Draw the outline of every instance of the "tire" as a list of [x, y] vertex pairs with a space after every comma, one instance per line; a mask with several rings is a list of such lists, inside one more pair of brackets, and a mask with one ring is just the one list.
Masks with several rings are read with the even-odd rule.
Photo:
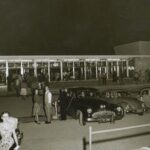
[[138, 113], [138, 115], [142, 116], [143, 114], [144, 116], [144, 109], [143, 112]]
[[117, 114], [117, 118], [116, 116], [117, 120], [118, 120], [122, 119], [125, 115], [125, 112], [123, 107], [121, 105], [120, 108], [121, 106], [121, 111], [119, 112], [121, 112], [119, 116]]
[[79, 113], [79, 124], [82, 126], [86, 125], [85, 124], [85, 122], [83, 116], [83, 114], [80, 110]]
[[119, 105], [123, 108], [124, 112], [124, 117], [128, 112], [127, 111], [127, 107], [129, 107], [127, 103], [119, 103]]

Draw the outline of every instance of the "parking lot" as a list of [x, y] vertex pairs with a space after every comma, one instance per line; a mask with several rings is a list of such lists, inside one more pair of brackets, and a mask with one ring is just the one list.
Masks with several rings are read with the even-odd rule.
[[[88, 144], [89, 138], [89, 134], [88, 136], [89, 130], [89, 126], [93, 126], [92, 127], [94, 131], [101, 130], [116, 128], [131, 126], [135, 125], [148, 124], [150, 123], [150, 113], [146, 113], [144, 116], [132, 115], [134, 114], [125, 116], [122, 120], [117, 121], [113, 124], [107, 123], [100, 124], [95, 122], [93, 123], [87, 123], [86, 126], [80, 126], [77, 120], [69, 119], [65, 121], [53, 120], [52, 124], [48, 125], [43, 122], [40, 126], [32, 122], [30, 123], [22, 123], [20, 126], [21, 130], [24, 131], [24, 137], [23, 142], [21, 146], [21, 150], [42, 150], [40, 149], [47, 150], [67, 150], [71, 149], [72, 150], [88, 150], [89, 148]], [[143, 146], [149, 146], [150, 132], [150, 127], [143, 127], [145, 128], [132, 129], [125, 131], [120, 131], [113, 133], [104, 133], [93, 137], [93, 142], [92, 146], [93, 150], [128, 150], [135, 149], [139, 148]]]
[[[20, 125], [20, 129], [24, 132], [24, 137], [23, 141], [21, 145], [21, 150], [66, 150], [89, 150], [89, 126], [93, 126], [92, 127], [94, 131], [110, 129], [125, 127], [138, 125], [145, 124], [150, 124], [150, 113], [146, 112], [143, 116], [141, 116], [134, 114], [129, 114], [125, 116], [122, 120], [117, 121], [114, 123], [102, 123], [100, 124], [96, 122], [91, 123], [87, 123], [86, 126], [80, 126], [78, 120], [71, 119], [70, 117], [65, 121], [53, 120], [52, 124], [48, 124], [48, 125], [43, 122], [39, 125], [35, 124], [31, 118], [27, 123], [22, 122]], [[143, 127], [145, 128], [130, 129], [130, 130], [114, 132], [110, 133], [104, 133], [94, 136], [93, 139], [92, 150], [134, 150], [144, 146], [150, 146], [149, 142], [150, 136], [150, 127]], [[32, 100], [30, 96], [25, 100], [15, 97], [1, 97], [1, 101], [0, 110], [4, 111], [8, 110], [14, 116], [18, 117], [27, 116], [31, 116], [32, 112]]]

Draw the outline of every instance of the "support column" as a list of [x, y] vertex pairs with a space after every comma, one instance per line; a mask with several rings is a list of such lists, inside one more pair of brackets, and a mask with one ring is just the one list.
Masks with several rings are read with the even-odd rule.
[[21, 60], [21, 66], [20, 67], [21, 71], [21, 75], [25, 74], [24, 73], [22, 62]]
[[75, 79], [75, 69], [74, 60], [73, 63], [73, 79]]
[[48, 80], [50, 83], [50, 62], [48, 60]]
[[105, 69], [106, 73], [105, 71], [107, 79], [108, 79], [108, 62], [106, 58], [106, 71]]
[[114, 70], [113, 65], [113, 60], [111, 63], [111, 74], [113, 74], [113, 68]]
[[127, 73], [127, 77], [129, 77], [129, 62], [130, 61], [126, 60], [126, 67]]
[[86, 66], [86, 61], [84, 61], [84, 77], [85, 81], [87, 78], [86, 71], [87, 73]]
[[117, 77], [121, 76], [120, 75], [119, 70], [119, 62], [117, 60]]
[[90, 78], [92, 77], [92, 62], [88, 62], [90, 63], [89, 67], [91, 68], [89, 68]]
[[8, 61], [6, 59], [6, 83], [7, 85], [8, 81], [7, 79], [9, 75], [9, 70], [8, 65]]
[[34, 61], [34, 74], [37, 78], [37, 63], [38, 62]]
[[98, 79], [98, 70], [97, 61], [95, 62], [96, 72], [96, 79]]
[[61, 81], [63, 80], [63, 63], [64, 62], [60, 61], [60, 69]]

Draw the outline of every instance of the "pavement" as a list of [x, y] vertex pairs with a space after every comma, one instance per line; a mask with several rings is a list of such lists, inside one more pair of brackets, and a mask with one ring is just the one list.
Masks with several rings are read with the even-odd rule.
[[[32, 99], [33, 98], [29, 97], [25, 101], [20, 97], [1, 97], [0, 102], [0, 111], [8, 110], [12, 115], [19, 118], [26, 119], [20, 123], [20, 130], [24, 131], [24, 138], [22, 142], [20, 150], [78, 150], [89, 150], [89, 126], [92, 126], [94, 132], [95, 131], [110, 129], [124, 127], [143, 124], [150, 124], [150, 113], [147, 113], [142, 116], [136, 115], [135, 114], [127, 115], [121, 120], [115, 122], [115, 124], [105, 123], [98, 124], [97, 122], [89, 123], [85, 126], [80, 126], [77, 120], [69, 118], [65, 121], [56, 120], [56, 119], [52, 121], [52, 124], [45, 124], [43, 116], [39, 117], [42, 123], [40, 125], [33, 123], [32, 112]], [[129, 150], [140, 149], [138, 148], [149, 146], [150, 132], [150, 127], [141, 128], [126, 131], [122, 131], [114, 133], [102, 133], [104, 134], [94, 136], [93, 139], [92, 150]]]
[[[148, 113], [143, 116], [133, 115], [128, 115], [124, 118], [121, 120], [115, 122], [115, 124], [106, 123], [102, 123], [100, 124], [96, 122], [91, 123], [87, 123], [86, 126], [80, 126], [77, 120], [71, 119], [64, 121], [57, 120], [53, 120], [51, 124], [44, 124], [44, 122], [43, 121], [40, 126], [32, 122], [30, 123], [26, 123], [20, 124], [20, 128], [24, 133], [24, 137], [23, 141], [21, 145], [21, 150], [77, 150], [89, 150], [89, 127], [91, 126], [93, 130], [94, 131], [98, 131], [118, 128], [144, 124], [150, 124], [150, 120], [146, 118], [150, 118], [150, 113]], [[138, 148], [149, 146], [150, 132], [150, 127], [145, 127], [143, 128], [133, 129], [125, 131], [121, 131], [109, 133], [104, 133], [96, 135], [92, 137], [92, 150], [131, 150], [140, 149]]]
[[[30, 96], [24, 100], [20, 97], [12, 96], [8, 97], [4, 96], [5, 97], [0, 97], [0, 113], [4, 111], [10, 111], [11, 115], [17, 117], [21, 119], [20, 130], [24, 131], [24, 138], [22, 142], [20, 150], [89, 150], [89, 126], [92, 126], [93, 130], [96, 131], [124, 127], [143, 124], [150, 124], [150, 113], [147, 113], [142, 116], [139, 116], [134, 114], [130, 115], [126, 115], [123, 119], [115, 122], [115, 124], [106, 123], [100, 124], [95, 122], [93, 123], [89, 123], [85, 126], [80, 126], [77, 120], [69, 118], [65, 121], [56, 120], [56, 119], [52, 121], [52, 124], [44, 124], [44, 112], [41, 112], [41, 116], [40, 119], [42, 123], [38, 125], [33, 122], [32, 111], [32, 106], [33, 104], [31, 96]], [[102, 133], [104, 134], [94, 136], [93, 139], [92, 150], [134, 150], [150, 146], [149, 142], [150, 136], [150, 127], [141, 128], [126, 131], [122, 131], [114, 133]], [[129, 87], [132, 88], [132, 86]]]

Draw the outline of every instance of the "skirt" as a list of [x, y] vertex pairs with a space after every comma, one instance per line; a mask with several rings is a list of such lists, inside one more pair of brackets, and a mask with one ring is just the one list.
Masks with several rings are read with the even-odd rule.
[[41, 104], [37, 103], [34, 103], [33, 108], [33, 116], [37, 115], [38, 113], [38, 116], [41, 112]]
[[26, 96], [27, 94], [27, 89], [25, 88], [21, 88], [20, 95], [22, 96]]

